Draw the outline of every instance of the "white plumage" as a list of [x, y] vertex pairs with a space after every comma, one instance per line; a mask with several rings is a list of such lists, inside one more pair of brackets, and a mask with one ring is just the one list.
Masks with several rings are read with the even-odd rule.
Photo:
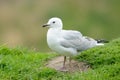
[[48, 22], [47, 24], [43, 25], [43, 27], [47, 27], [45, 26], [49, 27], [49, 29], [47, 33], [47, 41], [49, 48], [50, 48], [54, 51], [62, 55], [67, 56], [72, 56], [77, 54], [77, 53], [93, 47], [101, 45], [105, 45], [101, 43], [97, 43], [97, 41], [93, 39], [82, 35], [81, 32], [73, 30], [63, 30], [63, 26], [62, 21], [60, 18], [51, 18]]

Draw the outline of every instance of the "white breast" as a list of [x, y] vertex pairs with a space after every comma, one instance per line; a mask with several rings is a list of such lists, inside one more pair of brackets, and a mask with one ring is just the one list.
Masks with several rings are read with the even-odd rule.
[[77, 53], [76, 50], [75, 50], [71, 48], [66, 48], [60, 45], [59, 41], [62, 39], [61, 36], [62, 38], [61, 34], [61, 30], [56, 30], [51, 28], [51, 29], [48, 30], [47, 37], [47, 41], [49, 48], [50, 48], [54, 51], [63, 55], [72, 56], [70, 55], [75, 55]]
[[58, 49], [59, 43], [58, 37], [60, 37], [60, 34], [59, 36], [60, 32], [61, 31], [50, 28], [47, 33], [47, 41], [48, 45], [52, 50], [56, 50], [57, 47]]

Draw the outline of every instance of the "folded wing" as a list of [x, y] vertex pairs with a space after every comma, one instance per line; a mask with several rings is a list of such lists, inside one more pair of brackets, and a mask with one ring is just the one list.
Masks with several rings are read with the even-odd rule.
[[96, 46], [97, 42], [97, 41], [89, 37], [83, 36], [82, 35], [80, 32], [76, 31], [69, 30], [67, 31], [63, 30], [62, 33], [62, 39], [60, 41], [60, 45], [66, 48], [73, 48], [77, 50], [78, 51], [82, 51], [92, 47]]

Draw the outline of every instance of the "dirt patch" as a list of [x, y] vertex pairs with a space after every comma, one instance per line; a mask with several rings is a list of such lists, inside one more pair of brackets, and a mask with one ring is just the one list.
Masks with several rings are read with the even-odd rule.
[[[66, 65], [66, 71], [69, 72], [75, 72], [80, 71], [78, 72], [86, 71], [91, 68], [90, 67], [90, 66], [84, 62], [80, 62], [73, 60], [71, 62], [71, 68], [69, 65], [69, 61], [67, 58]], [[49, 67], [59, 71], [62, 71], [59, 69], [63, 67], [63, 56], [58, 56], [60, 57], [57, 57], [51, 60], [47, 63], [47, 67]]]

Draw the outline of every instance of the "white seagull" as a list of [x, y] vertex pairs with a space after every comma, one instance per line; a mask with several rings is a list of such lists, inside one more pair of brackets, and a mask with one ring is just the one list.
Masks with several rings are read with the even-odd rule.
[[98, 43], [96, 40], [89, 37], [83, 36], [81, 33], [81, 32], [73, 30], [63, 30], [63, 24], [61, 19], [56, 17], [52, 17], [54, 18], [49, 19], [48, 23], [43, 25], [43, 27], [49, 27], [49, 29], [47, 33], [47, 43], [49, 47], [49, 48], [58, 53], [64, 56], [64, 58], [63, 67], [61, 69], [65, 70], [66, 69], [65, 64], [66, 60], [66, 56], [69, 56], [70, 57], [69, 60], [71, 63], [71, 57], [78, 54], [78, 52], [80, 52], [96, 46], [105, 45], [102, 43]]

